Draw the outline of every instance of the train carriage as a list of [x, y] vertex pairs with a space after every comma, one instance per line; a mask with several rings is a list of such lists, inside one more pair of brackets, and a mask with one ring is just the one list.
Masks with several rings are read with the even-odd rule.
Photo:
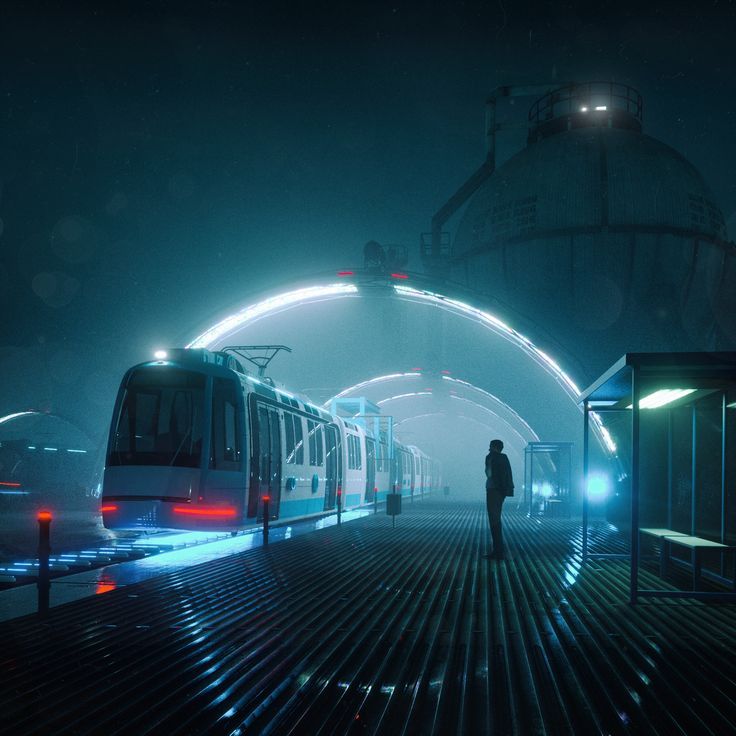
[[[116, 529], [237, 529], [262, 521], [266, 499], [271, 519], [303, 517], [330, 511], [340, 502], [344, 509], [372, 502], [376, 493], [380, 501], [391, 488], [411, 489], [413, 469], [410, 450], [395, 442], [391, 453], [385, 437], [374, 437], [357, 422], [335, 417], [306, 401], [249, 374], [233, 356], [221, 351], [171, 350], [167, 358], [132, 367], [124, 376], [114, 409], [103, 484], [102, 510], [105, 527]], [[388, 458], [393, 454], [393, 467]]]

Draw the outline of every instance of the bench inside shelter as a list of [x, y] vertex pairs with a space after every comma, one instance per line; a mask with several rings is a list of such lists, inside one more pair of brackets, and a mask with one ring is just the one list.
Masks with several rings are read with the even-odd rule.
[[[640, 528], [639, 533], [660, 540], [660, 576], [664, 578], [668, 571], [670, 559], [670, 545], [675, 544], [689, 549], [691, 554], [693, 590], [700, 590], [702, 563], [702, 550], [716, 550], [720, 552], [736, 552], [736, 547], [665, 528]], [[732, 588], [736, 591], [736, 573], [732, 583]]]

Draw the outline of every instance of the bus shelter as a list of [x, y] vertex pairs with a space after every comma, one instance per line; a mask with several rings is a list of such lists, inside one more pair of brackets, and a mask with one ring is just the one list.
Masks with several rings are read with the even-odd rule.
[[[736, 352], [709, 353], [631, 353], [623, 356], [580, 395], [584, 417], [583, 471], [584, 475], [582, 552], [584, 563], [593, 558], [627, 558], [630, 562], [630, 600], [633, 604], [641, 597], [686, 597], [736, 600], [736, 573], [733, 566], [736, 538]], [[609, 469], [617, 486], [617, 495], [629, 512], [622, 517], [630, 532], [629, 550], [623, 553], [597, 554], [589, 550], [590, 434], [592, 429], [606, 432], [615, 444]], [[647, 570], [650, 587], [640, 587], [641, 562], [658, 559], [659, 567], [649, 564]], [[680, 581], [675, 590], [669, 581], [673, 577]]]
[[525, 448], [524, 459], [524, 491], [528, 498], [530, 516], [540, 513], [552, 515], [559, 512], [570, 513], [570, 495], [572, 471], [572, 442], [547, 442], [539, 441], [529, 442]]

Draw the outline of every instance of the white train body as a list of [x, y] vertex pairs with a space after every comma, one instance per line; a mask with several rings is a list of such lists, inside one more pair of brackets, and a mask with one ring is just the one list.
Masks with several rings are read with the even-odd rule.
[[110, 529], [239, 529], [263, 520], [264, 498], [268, 501], [269, 519], [298, 518], [331, 511], [339, 504], [345, 510], [383, 499], [392, 490], [406, 496], [422, 495], [438, 484], [439, 466], [420, 451], [394, 442], [392, 460], [385, 435], [374, 437], [356, 422], [344, 420], [246, 373], [232, 356], [203, 350], [174, 350], [169, 358], [132, 367], [125, 375], [116, 401], [109, 439], [102, 495], [103, 522]]

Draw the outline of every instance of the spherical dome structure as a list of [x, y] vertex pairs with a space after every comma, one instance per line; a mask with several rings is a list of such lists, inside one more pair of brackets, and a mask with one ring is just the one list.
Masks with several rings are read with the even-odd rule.
[[724, 218], [701, 174], [674, 149], [641, 132], [640, 108], [603, 96], [588, 103], [578, 88], [563, 88], [543, 98], [531, 109], [529, 145], [496, 170], [470, 201], [456, 234], [453, 250], [453, 278], [500, 301], [509, 311], [540, 325], [591, 371], [605, 368], [625, 351], [715, 349], [734, 343], [734, 248], [727, 243]]

